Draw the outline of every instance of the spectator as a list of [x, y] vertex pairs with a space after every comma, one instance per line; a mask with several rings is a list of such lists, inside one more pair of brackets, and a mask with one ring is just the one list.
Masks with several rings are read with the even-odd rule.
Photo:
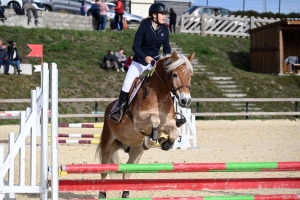
[[19, 75], [22, 70], [21, 71], [20, 66], [21, 58], [19, 56], [17, 46], [15, 42], [11, 41], [7, 42], [9, 43], [7, 50], [8, 48], [8, 58], [10, 62], [10, 65], [14, 66], [15, 68], [16, 66], [16, 69]]
[[106, 68], [106, 70], [108, 73], [113, 65], [118, 72], [119, 72], [118, 67], [116, 60], [116, 58], [113, 53], [113, 51], [109, 50], [108, 50], [107, 54], [104, 56], [103, 61], [103, 68]]
[[169, 16], [170, 20], [169, 29], [172, 34], [172, 29], [173, 27], [173, 31], [175, 34], [176, 20], [177, 16], [173, 9], [174, 8], [170, 8], [170, 12]]
[[0, 3], [0, 17], [1, 21], [7, 20], [7, 19], [4, 14], [5, 10], [5, 8], [6, 7], [2, 6], [1, 0]]
[[100, 28], [100, 15], [99, 4], [100, 4], [99, 0], [95, 0], [95, 1], [94, 5], [93, 3], [91, 9], [92, 15], [95, 19], [97, 22], [97, 29], [99, 32]]
[[117, 0], [115, 9], [115, 18], [116, 30], [118, 31], [122, 31], [123, 29], [123, 20], [124, 8], [123, 4], [121, 0]]
[[6, 47], [6, 45], [3, 45], [3, 43], [1, 39], [0, 40], [0, 69], [2, 65], [5, 65], [4, 74], [9, 75], [9, 71], [10, 61], [9, 61], [7, 53], [5, 49]]
[[39, 24], [38, 20], [38, 16], [36, 7], [33, 5], [34, 1], [35, 0], [23, 0], [23, 7], [26, 12], [27, 12], [28, 20], [28, 25], [30, 24], [31, 20], [31, 13], [30, 11], [31, 9], [34, 16], [35, 20], [35, 22], [34, 22], [36, 26]]
[[123, 68], [126, 62], [126, 56], [124, 54], [124, 49], [122, 48], [120, 48], [118, 52], [115, 53], [116, 58], [117, 60], [118, 68], [122, 70], [124, 72], [125, 72]]
[[105, 32], [107, 20], [107, 13], [109, 10], [109, 9], [106, 3], [105, 4], [105, 0], [101, 0], [103, 1], [99, 4], [100, 16], [100, 31], [101, 31]]
[[83, 2], [80, 8], [81, 14], [81, 15], [85, 16], [86, 14], [86, 8], [84, 3]]
[[124, 70], [126, 71], [127, 74], [128, 69], [130, 66], [132, 62], [133, 58], [133, 54], [131, 54], [126, 60], [126, 62], [124, 66]]

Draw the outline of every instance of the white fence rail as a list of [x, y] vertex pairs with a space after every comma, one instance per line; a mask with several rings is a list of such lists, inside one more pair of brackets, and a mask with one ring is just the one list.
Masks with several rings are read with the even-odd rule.
[[200, 34], [203, 36], [208, 34], [210, 35], [229, 36], [244, 37], [248, 37], [251, 35], [247, 32], [251, 29], [263, 26], [281, 20], [280, 18], [273, 19], [249, 17], [245, 16], [244, 17], [238, 16], [224, 16], [206, 15], [204, 14], [196, 16], [195, 15], [183, 14], [181, 20], [181, 33], [189, 33]]

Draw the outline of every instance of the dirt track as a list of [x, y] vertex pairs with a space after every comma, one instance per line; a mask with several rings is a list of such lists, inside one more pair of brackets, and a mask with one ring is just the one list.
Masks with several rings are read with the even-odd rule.
[[[213, 162], [274, 161], [300, 161], [300, 147], [299, 143], [300, 139], [300, 121], [280, 120], [269, 120], [265, 121], [255, 120], [221, 121], [197, 121], [197, 139], [198, 149], [179, 150], [179, 149], [166, 152], [156, 148], [146, 151], [142, 157], [140, 163], [170, 163]], [[300, 190], [276, 189], [271, 190], [251, 190], [245, 191], [241, 190], [231, 191], [148, 191], [132, 191], [130, 197], [160, 197], [179, 196], [226, 195], [249, 194], [295, 194], [300, 193]], [[182, 173], [160, 174], [150, 175], [150, 178], [203, 178], [248, 177], [300, 177], [300, 172], [265, 172], [263, 173], [253, 172], [251, 173]], [[59, 145], [59, 164], [69, 164], [98, 163], [94, 156], [96, 145]], [[7, 132], [18, 132], [18, 126], [0, 126], [0, 143], [5, 145], [7, 152]], [[93, 198], [97, 197], [97, 192], [85, 192], [81, 193], [61, 193], [60, 197], [69, 199], [80, 198]], [[88, 129], [60, 128], [59, 133], [100, 133], [102, 129]], [[99, 179], [100, 175], [89, 174], [87, 175], [70, 175], [62, 177], [64, 179]], [[16, 195], [18, 200], [31, 199], [38, 199], [39, 195], [25, 194]], [[149, 174], [133, 174], [132, 177], [137, 179], [149, 178]], [[107, 197], [120, 197], [121, 192], [109, 192]], [[119, 155], [122, 162], [125, 162], [127, 155], [120, 151]], [[30, 167], [28, 164], [25, 169], [29, 171]], [[30, 151], [27, 146], [27, 158]], [[26, 175], [27, 179], [27, 183], [29, 183], [29, 175]], [[120, 177], [120, 175], [114, 175], [112, 178]], [[40, 160], [38, 151], [38, 155], [37, 162]], [[17, 162], [15, 169], [18, 172]], [[18, 177], [16, 177], [16, 183], [18, 183]]]

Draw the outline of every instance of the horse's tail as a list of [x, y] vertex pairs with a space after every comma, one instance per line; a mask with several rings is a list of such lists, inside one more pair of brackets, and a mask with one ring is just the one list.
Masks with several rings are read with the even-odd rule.
[[110, 103], [112, 104], [109, 104], [105, 111], [104, 118], [104, 123], [99, 143], [97, 147], [95, 156], [99, 158], [101, 164], [102, 163], [108, 164], [109, 163], [114, 164], [118, 164], [119, 162], [119, 158], [117, 152], [118, 151], [113, 152], [109, 161], [104, 162], [103, 160], [105, 155], [109, 155], [111, 154], [110, 149], [111, 151], [111, 143], [112, 142], [108, 141], [112, 139], [112, 133], [109, 127], [108, 123], [108, 119], [110, 112], [112, 105], [113, 107], [114, 102]]

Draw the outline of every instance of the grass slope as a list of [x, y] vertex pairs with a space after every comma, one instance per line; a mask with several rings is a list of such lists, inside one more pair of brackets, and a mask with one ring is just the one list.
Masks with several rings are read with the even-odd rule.
[[[26, 44], [44, 44], [44, 61], [48, 63], [56, 62], [59, 70], [59, 98], [99, 98], [97, 97], [115, 98], [118, 96], [125, 74], [114, 71], [108, 73], [99, 67], [99, 63], [102, 61], [103, 57], [109, 49], [116, 51], [122, 46], [125, 50], [125, 54], [128, 55], [132, 53], [131, 47], [135, 32], [132, 30], [126, 30], [121, 33], [108, 30], [105, 34], [93, 31], [57, 30], [44, 28], [38, 29], [27, 29], [20, 27], [15, 28], [3, 26], [0, 29], [0, 38], [5, 42], [11, 40], [15, 41], [18, 46], [20, 55], [24, 63], [30, 63], [34, 65], [40, 64], [40, 59], [26, 57], [30, 51]], [[197, 35], [175, 34], [171, 34], [171, 41], [176, 43], [186, 53], [190, 53], [195, 52], [199, 61], [208, 66], [208, 71], [215, 72], [215, 76], [230, 76], [240, 85], [242, 89], [249, 97], [258, 98], [284, 98], [299, 97], [300, 77], [296, 76], [286, 76], [280, 77], [273, 74], [260, 74], [250, 72], [250, 43], [249, 39], [212, 37], [201, 37]], [[0, 99], [15, 99], [30, 98], [30, 91], [40, 84], [40, 74], [35, 72], [32, 76], [0, 75]], [[192, 80], [192, 87], [191, 92], [193, 97], [204, 98], [218, 98], [223, 97], [222, 91], [210, 80], [208, 76], [196, 72]], [[85, 103], [81, 104], [75, 103], [59, 103], [59, 113], [63, 114], [70, 113], [90, 113], [95, 108], [93, 103]], [[201, 105], [201, 110], [206, 112], [211, 111], [217, 112], [236, 111], [229, 103], [205, 103]], [[293, 111], [294, 105], [290, 103], [287, 104], [272, 103], [257, 105], [267, 111], [275, 111], [288, 110]], [[22, 110], [31, 105], [22, 104], [0, 104], [0, 110]], [[60, 122], [76, 122], [83, 121], [82, 119], [60, 119]], [[108, 103], [100, 103], [99, 110], [104, 110]], [[9, 123], [5, 120], [1, 120], [0, 124]], [[192, 103], [192, 108], [194, 112], [196, 104]], [[84, 119], [84, 121], [92, 121], [95, 119]]]

